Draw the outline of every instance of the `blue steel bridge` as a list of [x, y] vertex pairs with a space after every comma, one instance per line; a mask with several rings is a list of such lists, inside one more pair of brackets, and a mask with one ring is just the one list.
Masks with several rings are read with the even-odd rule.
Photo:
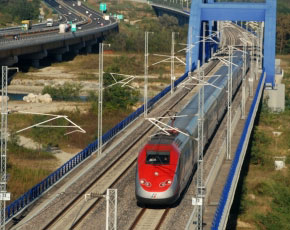
[[[232, 158], [225, 161], [225, 142], [219, 143], [221, 147], [218, 151], [220, 153], [214, 161], [215, 165], [209, 172], [210, 176], [204, 180], [207, 186], [204, 205], [203, 220], [207, 224], [203, 229], [225, 229], [229, 215], [241, 169], [250, 137], [256, 115], [265, 85], [269, 89], [275, 88], [275, 42], [276, 20], [276, 0], [268, 0], [255, 2], [216, 2], [213, 0], [201, 1], [203, 0], [193, 0], [189, 2], [170, 0], [154, 0], [149, 2], [155, 10], [158, 16], [165, 13], [179, 17], [181, 23], [188, 22], [189, 26], [188, 46], [193, 46], [192, 52], [188, 52], [187, 57], [186, 69], [184, 75], [174, 82], [175, 88], [188, 78], [189, 72], [195, 71], [199, 59], [203, 64], [203, 61], [209, 61], [213, 58], [211, 53], [217, 51], [221, 48], [217, 45], [221, 38], [219, 34], [215, 32], [220, 30], [218, 21], [222, 21], [233, 22], [235, 28], [239, 27], [245, 32], [251, 29], [245, 26], [245, 22], [254, 21], [264, 25], [263, 48], [261, 64], [261, 68], [255, 73], [257, 79], [253, 84], [253, 95], [248, 95], [252, 99], [246, 103], [246, 115], [245, 119], [240, 119], [241, 112], [236, 113], [233, 121], [240, 132], [232, 145]], [[8, 206], [6, 208], [6, 214], [8, 223], [36, 201], [75, 168], [97, 151], [98, 145], [98, 140], [96, 140], [54, 172], [38, 184], [32, 188]], [[86, 42], [90, 45], [92, 40], [95, 45], [99, 37], [93, 34], [103, 33], [107, 30], [115, 29], [115, 22], [111, 20], [108, 25], [95, 31], [91, 27], [72, 37], [63, 38], [71, 42], [74, 47], [78, 47], [78, 41], [83, 48]], [[110, 143], [120, 132], [125, 130], [127, 126], [143, 115], [144, 111], [144, 105], [143, 105], [102, 136], [102, 143]], [[197, 210], [196, 206], [192, 206], [192, 212], [187, 221], [186, 229], [196, 229]], [[148, 108], [152, 107], [156, 104], [170, 92], [170, 85], [162, 91], [148, 102]], [[55, 39], [58, 47], [54, 47], [55, 52], [64, 48], [68, 50], [68, 44], [62, 43], [58, 34]], [[201, 36], [210, 36], [211, 34], [214, 41], [205, 43], [204, 48], [201, 41]], [[21, 48], [21, 41], [14, 46], [9, 42], [10, 50]], [[213, 188], [219, 187], [220, 192], [216, 192], [213, 196]], [[6, 54], [11, 53], [7, 47], [4, 49]], [[51, 37], [48, 43], [52, 44], [54, 38]], [[35, 45], [41, 47], [44, 45], [36, 42]], [[10, 57], [3, 55], [2, 61]], [[82, 36], [87, 37], [87, 41], [82, 40]], [[254, 31], [250, 31], [255, 36], [259, 37]], [[202, 27], [202, 22], [206, 22], [206, 26]], [[27, 47], [27, 40], [22, 42]], [[243, 45], [240, 42], [239, 46], [240, 50]], [[237, 108], [241, 105], [237, 102]], [[218, 179], [223, 177], [223, 181]]]

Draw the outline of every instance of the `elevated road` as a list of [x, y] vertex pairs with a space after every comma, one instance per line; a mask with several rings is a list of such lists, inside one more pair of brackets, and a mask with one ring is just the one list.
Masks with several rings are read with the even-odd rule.
[[[52, 56], [56, 58], [56, 60], [61, 61], [64, 53], [71, 51], [78, 53], [81, 48], [86, 48], [89, 53], [93, 45], [102, 40], [105, 35], [118, 28], [118, 24], [115, 19], [104, 20], [102, 14], [86, 7], [82, 5], [78, 6], [76, 1], [60, 1], [46, 0], [46, 3], [56, 10], [60, 14], [62, 15], [62, 20], [58, 22], [52, 27], [48, 27], [44, 24], [33, 25], [31, 30], [24, 32], [19, 31], [19, 28], [9, 28], [0, 32], [0, 65], [6, 65], [11, 66], [17, 63], [19, 59], [30, 60], [33, 66], [38, 67], [40, 60], [48, 56]], [[77, 25], [77, 31], [73, 32], [59, 33], [58, 23], [68, 22], [71, 21]], [[13, 38], [17, 35], [17, 39]]]

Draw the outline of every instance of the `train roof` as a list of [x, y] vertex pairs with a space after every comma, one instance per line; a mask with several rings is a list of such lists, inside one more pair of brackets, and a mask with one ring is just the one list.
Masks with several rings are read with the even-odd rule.
[[[197, 135], [196, 130], [197, 132], [198, 107], [198, 93], [196, 93], [177, 115], [179, 116], [186, 115], [185, 117], [176, 117], [172, 125], [172, 120], [170, 124], [182, 131], [189, 134], [191, 136]], [[218, 98], [221, 91], [220, 89], [224, 89], [227, 85], [227, 81], [228, 67], [226, 66], [222, 66], [212, 75], [218, 75], [210, 78], [208, 82], [216, 86], [217, 87], [213, 87], [207, 84], [204, 88], [204, 113], [206, 113], [214, 102], [216, 98]], [[163, 133], [157, 134], [150, 139], [149, 144], [172, 144], [174, 141], [178, 146], [183, 143], [185, 138], [190, 138], [183, 134], [177, 133], [169, 135]], [[237, 64], [238, 66], [233, 65], [232, 68], [233, 73], [241, 66], [243, 61], [242, 58], [242, 53], [236, 50], [233, 54], [233, 63]]]
[[[204, 112], [206, 113], [209, 109], [213, 102], [218, 96], [221, 92], [220, 88], [225, 88], [227, 84], [227, 80], [228, 68], [227, 66], [222, 66], [212, 75], [221, 75], [219, 76], [214, 76], [210, 78], [208, 82], [216, 86], [217, 87], [213, 87], [207, 84], [204, 88]], [[194, 129], [193, 125], [197, 126], [198, 104], [198, 93], [196, 93], [178, 115], [186, 115], [186, 117], [177, 117], [174, 123], [174, 127], [175, 127], [181, 130], [184, 130], [191, 135], [193, 135]], [[233, 63], [237, 64], [238, 66], [233, 65], [232, 67], [233, 73], [242, 63], [242, 53], [236, 50], [233, 54]]]
[[173, 140], [174, 141], [176, 134], [169, 135], [163, 134], [157, 134], [155, 135], [154, 135], [148, 143], [149, 144], [155, 145], [160, 144], [168, 145], [172, 144]]

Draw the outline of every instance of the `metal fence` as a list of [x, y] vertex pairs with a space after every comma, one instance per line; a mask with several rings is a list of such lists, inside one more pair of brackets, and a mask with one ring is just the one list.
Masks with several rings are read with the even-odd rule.
[[188, 3], [182, 0], [151, 0], [147, 1], [150, 3], [154, 3], [155, 4], [167, 6], [171, 8], [179, 9], [181, 10], [190, 9], [191, 5], [191, 1], [188, 1]]
[[[8, 220], [23, 209], [30, 204], [43, 193], [79, 164], [90, 155], [97, 150], [98, 144], [98, 140], [97, 140], [90, 144], [83, 150], [77, 154], [71, 159], [48, 176], [42, 181], [33, 187], [28, 191], [16, 200], [9, 205], [6, 209], [6, 220]], [[140, 115], [144, 112], [144, 105], [143, 105], [132, 113], [126, 118], [102, 136], [103, 143], [105, 143], [112, 139], [112, 138]], [[168, 86], [158, 94], [154, 97], [148, 101], [148, 108], [152, 107], [154, 104], [170, 91], [171, 87]], [[176, 86], [182, 82], [188, 75], [188, 71], [185, 74], [175, 81], [174, 86]]]
[[[241, 168], [241, 158], [243, 147], [246, 142], [247, 135], [249, 131], [249, 129], [253, 122], [253, 116], [256, 108], [256, 104], [260, 102], [258, 101], [261, 89], [264, 85], [263, 83], [265, 78], [264, 69], [263, 71], [259, 81], [254, 99], [252, 104], [245, 124], [240, 141], [237, 148], [235, 156], [233, 160], [223, 191], [213, 220], [211, 229], [214, 230], [220, 229], [220, 227], [223, 215], [225, 215], [225, 209], [227, 205], [228, 199], [229, 201], [230, 190], [233, 189], [233, 186], [235, 182], [235, 175], [236, 177], [238, 172], [237, 169], [239, 165]], [[227, 207], [228, 209], [231, 207]]]

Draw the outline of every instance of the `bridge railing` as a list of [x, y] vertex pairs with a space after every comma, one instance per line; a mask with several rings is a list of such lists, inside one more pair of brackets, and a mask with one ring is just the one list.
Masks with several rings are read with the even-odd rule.
[[263, 70], [259, 81], [255, 95], [243, 130], [233, 161], [223, 190], [220, 199], [215, 215], [213, 220], [211, 229], [213, 230], [224, 229], [221, 225], [226, 224], [226, 217], [230, 208], [231, 203], [230, 199], [234, 198], [229, 195], [233, 195], [233, 190], [237, 184], [238, 179], [243, 160], [245, 148], [247, 147], [247, 143], [248, 139], [247, 135], [249, 131], [253, 125], [254, 119], [253, 115], [255, 115], [257, 109], [256, 104], [258, 103], [261, 96], [261, 89], [264, 85], [265, 75], [265, 71]]
[[172, 0], [150, 0], [149, 3], [152, 3], [160, 5], [167, 6], [173, 8], [182, 10], [187, 9], [187, 5], [189, 8], [190, 10], [191, 2], [190, 0], [188, 5], [181, 0], [174, 0], [176, 1]]
[[[29, 205], [39, 197], [53, 185], [66, 175], [74, 168], [96, 151], [98, 147], [98, 140], [96, 140], [90, 144], [83, 150], [77, 154], [56, 170], [39, 183], [33, 187], [28, 191], [16, 200], [6, 207], [6, 220], [8, 221], [12, 217], [21, 211]], [[111, 140], [114, 136], [122, 130], [144, 112], [144, 104], [122, 121], [108, 131], [102, 136], [102, 140], [104, 144]], [[148, 101], [148, 108], [150, 108], [165, 95], [170, 91], [171, 87], [172, 86], [168, 86], [154, 97]], [[179, 85], [188, 75], [187, 71], [185, 74], [175, 81], [174, 86]]]
[[18, 40], [6, 40], [0, 41], [0, 51], [3, 50], [7, 50], [15, 48], [25, 47], [29, 47], [33, 45], [40, 45], [45, 44], [51, 42], [61, 41], [65, 40], [72, 39], [89, 35], [94, 34], [98, 32], [99, 33], [114, 29], [119, 25], [116, 21], [110, 24], [103, 27], [86, 29], [87, 30], [80, 30], [76, 32], [68, 32], [61, 34], [56, 34], [48, 35], [44, 34], [32, 37], [25, 38], [21, 38]]

